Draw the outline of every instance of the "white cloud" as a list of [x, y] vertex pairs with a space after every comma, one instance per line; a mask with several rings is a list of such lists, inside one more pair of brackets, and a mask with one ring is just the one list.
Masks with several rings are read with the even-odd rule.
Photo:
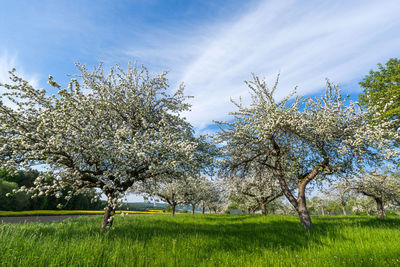
[[[26, 73], [22, 65], [19, 61], [17, 56], [15, 55], [10, 55], [7, 51], [3, 51], [0, 55], [0, 83], [8, 83], [10, 82], [9, 77], [9, 71], [15, 68], [17, 74], [28, 81], [32, 86], [37, 88], [39, 85], [39, 79], [38, 75]], [[0, 88], [0, 92], [1, 92], [5, 89], [4, 88]]]
[[148, 40], [149, 44], [146, 49], [135, 47], [130, 50], [130, 54], [143, 56], [149, 62], [163, 62], [171, 69], [172, 79], [180, 82], [184, 81], [187, 86], [186, 93], [194, 96], [192, 111], [187, 114], [188, 119], [199, 129], [203, 129], [214, 120], [226, 119], [228, 113], [235, 108], [229, 101], [230, 97], [248, 96], [248, 91], [243, 81], [251, 78], [251, 72], [267, 77], [272, 82], [278, 72], [282, 72], [278, 92], [278, 97], [285, 95], [297, 84], [299, 94], [314, 93], [324, 87], [326, 77], [335, 82], [347, 83], [359, 80], [380, 62], [384, 62], [390, 57], [398, 57], [398, 48], [400, 44], [400, 21], [398, 17], [400, 10], [399, 1], [389, 1], [262, 1], [250, 11], [235, 21], [228, 20], [217, 25], [203, 25], [188, 35], [188, 29], [181, 29], [172, 33], [165, 32], [153, 40]]
[[[9, 55], [6, 51], [2, 51], [4, 52], [0, 54], [0, 83], [2, 83], [6, 84], [11, 82], [9, 78], [9, 71], [15, 68], [18, 75], [29, 82], [33, 87], [37, 88], [39, 85], [39, 80], [37, 75], [27, 74], [24, 70], [22, 66], [19, 62], [17, 56], [13, 55]], [[10, 107], [15, 108], [16, 108], [16, 104], [12, 102], [6, 98], [3, 98], [2, 100], [4, 104]], [[0, 95], [6, 90], [2, 87], [0, 87]]]

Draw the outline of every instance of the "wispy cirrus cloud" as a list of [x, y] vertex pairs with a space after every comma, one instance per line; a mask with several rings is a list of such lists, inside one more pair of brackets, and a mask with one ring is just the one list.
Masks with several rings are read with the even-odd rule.
[[[400, 21], [398, 17], [400, 10], [400, 3], [395, 1], [261, 1], [256, 5], [252, 4], [244, 14], [227, 19], [216, 24], [193, 28], [189, 30], [183, 27], [170, 32], [167, 27], [156, 37], [148, 38], [146, 47], [132, 47], [127, 54], [144, 58], [151, 64], [161, 62], [171, 70], [172, 79], [178, 82], [184, 82], [187, 86], [186, 93], [194, 96], [192, 111], [187, 114], [188, 119], [200, 130], [205, 128], [215, 120], [226, 119], [228, 112], [234, 108], [228, 99], [243, 96], [245, 100], [249, 93], [243, 81], [251, 78], [251, 73], [267, 77], [272, 83], [277, 73], [282, 73], [277, 97], [281, 97], [291, 91], [297, 84], [299, 94], [313, 94], [324, 87], [324, 79], [329, 77], [332, 81], [348, 84], [359, 80], [379, 62], [385, 61], [390, 57], [397, 57], [400, 45]], [[359, 88], [348, 88], [356, 93]]]
[[[9, 77], [9, 71], [10, 71], [14, 68], [16, 68], [18, 74], [25, 79], [34, 87], [38, 87], [39, 85], [39, 79], [38, 75], [34, 74], [28, 73], [25, 71], [23, 66], [19, 61], [17, 56], [15, 55], [11, 55], [6, 51], [0, 51], [0, 83], [8, 83], [10, 82]], [[1, 92], [2, 88], [0, 91]]]

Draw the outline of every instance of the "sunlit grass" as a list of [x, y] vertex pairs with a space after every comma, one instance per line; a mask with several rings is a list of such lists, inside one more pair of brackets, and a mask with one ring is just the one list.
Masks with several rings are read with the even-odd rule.
[[[90, 211], [92, 210], [32, 210], [30, 211], [0, 211], [0, 216], [17, 216], [38, 215], [69, 215], [90, 214], [102, 214], [105, 212], [101, 210]], [[151, 210], [149, 211], [116, 211], [116, 214], [124, 213], [131, 214], [163, 214], [162, 210]]]
[[393, 217], [380, 221], [374, 218], [364, 217], [313, 217], [315, 231], [307, 232], [302, 229], [296, 216], [269, 216], [265, 217], [241, 215], [197, 215], [181, 214], [177, 216], [117, 216], [113, 229], [104, 233], [100, 233], [101, 216], [71, 219], [65, 221], [48, 223], [31, 223], [22, 225], [0, 224], [0, 266], [184, 266], [392, 266], [400, 263], [400, 218]]

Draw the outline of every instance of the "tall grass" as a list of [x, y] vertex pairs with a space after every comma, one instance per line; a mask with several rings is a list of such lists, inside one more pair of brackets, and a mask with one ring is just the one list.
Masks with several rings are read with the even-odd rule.
[[101, 234], [99, 228], [102, 217], [69, 219], [61, 222], [16, 225], [6, 224], [0, 225], [0, 266], [389, 266], [400, 264], [400, 218], [393, 217], [380, 221], [374, 218], [362, 217], [313, 217], [315, 231], [307, 232], [302, 229], [297, 217], [284, 216], [210, 215], [194, 215], [181, 214], [175, 217], [158, 215], [145, 216], [137, 215], [123, 217], [117, 216], [113, 229]]
[[[104, 210], [28, 210], [26, 211], [0, 211], [0, 216], [26, 216], [47, 215], [78, 215], [82, 214], [85, 215], [100, 214], [104, 214]], [[131, 214], [161, 214], [164, 212], [161, 210], [137, 211], [124, 211], [118, 210], [114, 213], [118, 214], [122, 213]]]

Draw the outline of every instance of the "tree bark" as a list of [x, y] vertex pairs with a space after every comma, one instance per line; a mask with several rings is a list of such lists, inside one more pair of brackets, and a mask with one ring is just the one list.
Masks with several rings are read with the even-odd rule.
[[192, 215], [194, 215], [195, 211], [195, 204], [192, 204]]
[[205, 207], [202, 207], [202, 214], [205, 214]]
[[297, 205], [297, 210], [299, 217], [301, 223], [304, 229], [308, 230], [312, 230], [312, 222], [308, 211], [306, 206], [305, 189], [305, 184], [301, 184], [303, 183], [299, 184], [299, 190], [298, 192], [299, 196], [297, 200], [298, 206]]
[[312, 230], [312, 224], [311, 219], [306, 206], [305, 191], [307, 184], [317, 176], [321, 171], [325, 167], [329, 165], [329, 159], [325, 154], [323, 159], [320, 163], [316, 165], [312, 171], [306, 174], [298, 176], [298, 198], [296, 199], [289, 188], [284, 177], [281, 161], [283, 157], [281, 153], [281, 148], [275, 140], [273, 135], [270, 139], [276, 159], [274, 167], [274, 171], [279, 180], [280, 185], [283, 192], [286, 197], [293, 206], [297, 211], [299, 215], [300, 221], [303, 227], [307, 230]]
[[298, 211], [297, 209], [299, 215], [300, 221], [304, 229], [309, 230], [313, 229], [312, 228], [312, 222], [307, 209], [306, 206], [305, 201], [303, 204], [302, 200], [300, 203], [299, 201], [299, 206]]
[[113, 207], [110, 205], [108, 203], [105, 209], [105, 210], [101, 227], [101, 231], [103, 231], [105, 230], [108, 225], [110, 229], [111, 228], [113, 223], [113, 219], [114, 211]]
[[325, 212], [323, 207], [321, 207], [321, 213], [324, 217], [325, 213]]
[[176, 204], [170, 204], [171, 206], [171, 215], [174, 216], [175, 214], [175, 212]]
[[346, 217], [347, 213], [345, 206], [342, 206], [343, 215], [345, 215]]
[[375, 197], [375, 199], [377, 206], [377, 214], [379, 219], [382, 219], [386, 217], [385, 211], [384, 208], [383, 201], [382, 197]]
[[268, 215], [267, 214], [266, 210], [266, 206], [264, 202], [261, 202], [260, 204], [263, 217], [264, 216]]

